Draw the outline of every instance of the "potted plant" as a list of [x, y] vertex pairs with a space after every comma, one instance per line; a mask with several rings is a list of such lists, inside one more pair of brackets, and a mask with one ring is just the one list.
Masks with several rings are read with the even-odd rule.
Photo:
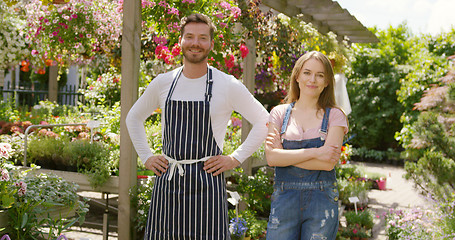
[[245, 234], [248, 229], [247, 224], [247, 223], [244, 218], [238, 217], [234, 217], [230, 219], [229, 230], [231, 235], [231, 239], [234, 240], [242, 240], [245, 238]]
[[73, 225], [78, 221], [83, 222], [84, 216], [88, 210], [87, 205], [84, 200], [80, 200], [77, 194], [77, 185], [55, 176], [42, 174], [38, 175], [31, 174], [31, 169], [22, 171], [12, 165], [8, 165], [12, 168], [10, 172], [9, 179], [10, 186], [14, 189], [12, 196], [13, 200], [8, 209], [8, 221], [6, 226], [4, 226], [4, 232], [10, 235], [14, 239], [54, 239], [58, 236], [65, 230]]
[[357, 213], [354, 211], [345, 211], [344, 215], [346, 219], [347, 225], [355, 225], [357, 224], [367, 229], [372, 229], [373, 227], [373, 213], [369, 210], [364, 210], [362, 211], [358, 211]]
[[238, 216], [236, 210], [232, 209], [233, 210], [229, 210], [229, 215], [231, 219], [240, 218], [245, 220], [247, 229], [245, 233], [245, 239], [260, 239], [264, 237], [265, 237], [267, 225], [267, 220], [266, 218], [262, 219], [263, 218], [258, 217], [256, 212], [251, 210], [252, 209], [247, 209], [238, 213]]

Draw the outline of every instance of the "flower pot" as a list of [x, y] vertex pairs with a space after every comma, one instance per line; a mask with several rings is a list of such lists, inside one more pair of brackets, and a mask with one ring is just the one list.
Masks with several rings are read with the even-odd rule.
[[239, 236], [232, 234], [231, 235], [231, 240], [244, 240], [245, 238], [245, 236], [243, 235]]
[[8, 210], [0, 210], [0, 229], [3, 228], [5, 228], [8, 224], [9, 221]]
[[378, 182], [379, 191], [380, 190], [386, 190], [386, 179], [380, 179]]
[[54, 221], [64, 218], [67, 219], [75, 216], [76, 215], [76, 211], [75, 209], [63, 206], [56, 206], [49, 208], [46, 212], [36, 216], [41, 220], [47, 218], [49, 218], [53, 220]]

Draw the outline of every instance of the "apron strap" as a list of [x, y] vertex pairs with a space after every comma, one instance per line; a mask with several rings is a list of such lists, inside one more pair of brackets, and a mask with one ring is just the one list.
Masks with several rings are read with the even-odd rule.
[[181, 72], [182, 74], [183, 67], [179, 67], [181, 68], [178, 70], [177, 74], [174, 78], [170, 89], [167, 96], [166, 101], [166, 102], [169, 101], [173, 93], [173, 91], [174, 91], [179, 78], [180, 78]]
[[179, 175], [182, 176], [184, 175], [184, 170], [182, 166], [182, 164], [191, 164], [199, 162], [204, 162], [213, 156], [207, 156], [203, 158], [199, 159], [191, 160], [176, 160], [166, 155], [163, 155], [168, 161], [171, 166], [169, 170], [169, 174], [168, 179], [169, 182], [172, 178], [176, 170], [175, 171], [175, 167], [177, 167], [179, 172]]
[[[209, 66], [207, 69], [206, 92], [205, 93], [205, 100], [206, 102], [210, 102], [212, 95], [212, 84], [213, 86], [212, 70]], [[174, 78], [170, 89], [167, 96], [166, 101], [169, 101], [171, 97], [182, 72], [183, 68], [182, 66], [178, 71], [176, 76]]]
[[207, 77], [206, 87], [205, 100], [206, 102], [210, 102], [211, 101], [212, 93], [212, 87], [213, 83], [212, 74], [212, 69], [209, 67], [208, 66]]

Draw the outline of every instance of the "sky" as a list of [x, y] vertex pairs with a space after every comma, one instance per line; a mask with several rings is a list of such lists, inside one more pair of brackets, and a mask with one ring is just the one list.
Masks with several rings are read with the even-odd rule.
[[341, 7], [345, 9], [366, 27], [371, 27], [376, 26], [380, 29], [387, 29], [391, 24], [394, 28], [406, 20], [408, 26], [414, 34], [424, 33], [434, 35], [443, 32], [449, 32], [452, 26], [455, 28], [455, 0], [335, 0]]

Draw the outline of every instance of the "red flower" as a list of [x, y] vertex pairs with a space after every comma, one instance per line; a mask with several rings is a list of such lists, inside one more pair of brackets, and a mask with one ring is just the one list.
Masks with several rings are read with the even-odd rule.
[[245, 44], [241, 44], [240, 47], [241, 57], [244, 58], [248, 55], [249, 51], [249, 49], [247, 48]]
[[41, 75], [44, 75], [46, 72], [44, 68], [40, 68], [37, 73]]

